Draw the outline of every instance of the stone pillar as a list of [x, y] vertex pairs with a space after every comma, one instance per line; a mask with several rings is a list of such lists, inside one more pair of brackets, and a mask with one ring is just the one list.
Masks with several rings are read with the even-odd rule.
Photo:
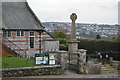
[[57, 63], [61, 65], [63, 69], [67, 69], [69, 67], [67, 66], [68, 60], [68, 52], [66, 51], [58, 51], [57, 54]]
[[86, 61], [86, 54], [87, 50], [83, 49], [79, 49], [78, 52], [78, 73], [88, 73], [87, 70], [86, 65], [85, 67]]
[[85, 63], [86, 61], [86, 54], [87, 50], [83, 49], [79, 49], [78, 52], [79, 56], [79, 60], [80, 62]]

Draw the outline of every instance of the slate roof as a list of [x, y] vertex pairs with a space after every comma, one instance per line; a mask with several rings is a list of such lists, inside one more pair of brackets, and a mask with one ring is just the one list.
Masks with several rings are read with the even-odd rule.
[[7, 29], [41, 29], [43, 30], [44, 28], [41, 23], [40, 21], [34, 13], [29, 6], [27, 2], [2, 2], [2, 28]]

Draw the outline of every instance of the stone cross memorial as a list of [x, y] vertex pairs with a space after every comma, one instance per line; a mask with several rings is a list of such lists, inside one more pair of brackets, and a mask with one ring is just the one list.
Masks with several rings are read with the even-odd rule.
[[77, 15], [74, 13], [73, 12], [70, 16], [71, 21], [72, 19], [72, 23], [71, 34], [71, 40], [76, 40], [76, 23], [75, 22], [77, 18]]
[[69, 59], [69, 69], [74, 70], [81, 73], [81, 72], [85, 71], [83, 69], [83, 66], [86, 61], [86, 52], [87, 50], [82, 49], [78, 49], [78, 43], [81, 42], [77, 40], [76, 37], [76, 23], [75, 22], [77, 18], [77, 15], [74, 13], [73, 12], [70, 16], [71, 21], [72, 19], [71, 30], [71, 38], [69, 42], [68, 40], [68, 45]]
[[75, 22], [77, 18], [77, 15], [74, 13], [73, 12], [70, 16], [71, 21], [72, 19], [71, 30], [71, 38], [69, 42], [68, 43], [68, 51], [71, 53], [77, 53], [78, 49], [78, 45], [79, 41], [77, 41], [76, 36], [76, 23]]

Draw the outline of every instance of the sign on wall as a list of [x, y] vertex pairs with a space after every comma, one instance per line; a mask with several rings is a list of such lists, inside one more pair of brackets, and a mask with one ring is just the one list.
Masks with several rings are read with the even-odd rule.
[[55, 62], [55, 54], [43, 53], [39, 54], [35, 54], [35, 58], [36, 62], [35, 60], [36, 64], [37, 65], [39, 65], [44, 64], [42, 65], [47, 64], [53, 65], [54, 63], [55, 65], [56, 60]]
[[49, 64], [49, 54], [47, 53], [44, 53], [40, 54], [35, 54], [36, 61], [36, 65], [43, 64]]
[[50, 54], [49, 57], [49, 64], [55, 64], [55, 54]]

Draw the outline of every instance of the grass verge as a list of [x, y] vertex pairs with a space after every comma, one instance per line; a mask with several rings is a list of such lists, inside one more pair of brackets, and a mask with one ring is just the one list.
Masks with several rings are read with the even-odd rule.
[[35, 62], [24, 59], [20, 58], [21, 57], [0, 57], [1, 58], [2, 58], [2, 62], [0, 62], [2, 65], [0, 65], [1, 70], [2, 69], [11, 68], [15, 68], [28, 67], [36, 66], [35, 63]]

